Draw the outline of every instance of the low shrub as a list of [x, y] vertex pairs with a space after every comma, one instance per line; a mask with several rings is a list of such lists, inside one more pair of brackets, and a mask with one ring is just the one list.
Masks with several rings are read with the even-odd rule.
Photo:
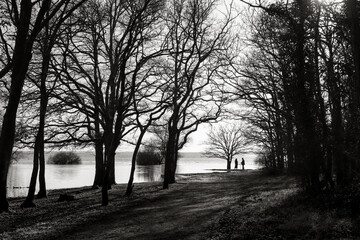
[[68, 165], [69, 164], [81, 164], [81, 159], [76, 153], [72, 152], [59, 152], [49, 157], [49, 158], [47, 162], [49, 164]]
[[162, 164], [162, 157], [160, 153], [155, 151], [142, 151], [137, 154], [137, 164], [140, 165], [153, 165]]

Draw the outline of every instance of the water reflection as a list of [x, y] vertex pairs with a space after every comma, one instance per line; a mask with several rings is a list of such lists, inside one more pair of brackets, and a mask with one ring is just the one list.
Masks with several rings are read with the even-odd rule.
[[7, 193], [8, 197], [25, 196], [27, 196], [26, 195], [28, 191], [28, 186], [30, 179], [32, 169], [32, 165], [30, 164], [12, 164], [9, 170], [7, 181], [8, 189]]
[[[52, 165], [46, 165], [46, 184], [48, 189], [70, 188], [84, 186], [91, 186], [93, 182], [95, 173], [95, 169], [93, 164], [67, 165]], [[32, 169], [32, 164], [28, 163], [24, 163], [22, 164], [15, 164], [10, 166], [8, 177], [8, 197], [13, 197], [26, 196], [28, 191], [28, 187], [30, 180]], [[150, 166], [137, 166], [134, 178], [134, 182], [148, 182], [161, 181], [162, 167], [161, 165], [154, 165]], [[129, 180], [130, 164], [117, 163], [115, 173], [116, 174], [115, 178], [117, 183], [125, 183]], [[36, 190], [38, 192], [38, 182]]]
[[161, 176], [163, 165], [151, 165], [149, 166], [137, 166], [137, 169], [135, 179], [136, 182], [150, 182], [161, 181]]
[[[88, 153], [81, 153], [82, 160], [82, 164], [78, 165], [46, 165], [46, 181], [47, 189], [69, 188], [85, 186], [91, 186], [94, 179], [95, 171], [94, 156]], [[32, 160], [31, 154], [11, 165], [8, 176], [8, 197], [26, 196], [31, 175], [32, 169]], [[183, 158], [179, 159], [177, 169], [177, 173], [196, 173], [211, 172], [215, 169], [223, 169], [227, 166], [224, 160], [201, 157], [200, 153], [186, 155], [185, 153]], [[150, 166], [137, 166], [135, 171], [134, 182], [147, 182], [162, 181], [161, 176], [164, 170], [164, 165], [152, 165]], [[127, 183], [130, 173], [130, 168], [131, 154], [124, 155], [120, 153], [117, 157], [115, 167], [115, 179], [117, 183]], [[247, 162], [246, 169], [257, 168], [253, 163], [254, 161], [247, 157]]]

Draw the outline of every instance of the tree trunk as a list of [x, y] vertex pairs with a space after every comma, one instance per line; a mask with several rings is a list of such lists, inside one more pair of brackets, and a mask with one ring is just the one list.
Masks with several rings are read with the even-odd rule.
[[311, 111], [313, 104], [311, 96], [312, 89], [307, 89], [307, 86], [314, 86], [314, 77], [304, 75], [306, 71], [305, 62], [305, 52], [304, 48], [305, 44], [305, 22], [309, 9], [308, 3], [304, 1], [296, 1], [298, 6], [299, 22], [297, 26], [296, 33], [297, 37], [296, 41], [295, 58], [295, 68], [294, 70], [296, 78], [296, 87], [294, 103], [295, 117], [295, 123], [297, 130], [298, 143], [297, 148], [298, 154], [303, 154], [302, 158], [303, 160], [303, 170], [304, 184], [308, 187], [315, 191], [319, 186], [320, 163], [322, 157], [320, 144], [317, 138], [314, 115]]
[[108, 197], [108, 191], [111, 185], [110, 181], [109, 180], [111, 169], [115, 160], [115, 151], [113, 151], [112, 147], [107, 151], [106, 152], [106, 163], [104, 172], [104, 176], [102, 188], [102, 206], [107, 206], [109, 202]]
[[173, 164], [171, 166], [171, 171], [170, 182], [168, 183], [172, 184], [176, 182], [176, 172], [177, 164], [179, 153], [179, 147], [178, 149], [179, 143], [179, 137], [180, 133], [179, 130], [176, 134], [175, 142], [174, 147], [174, 151]]
[[116, 184], [115, 175], [115, 153], [114, 156], [114, 160], [112, 161], [112, 165], [110, 166], [109, 181], [109, 189], [111, 189], [111, 186], [115, 184]]
[[[333, 141], [333, 145], [332, 149], [334, 162], [336, 170], [336, 179], [337, 183], [341, 185], [344, 181], [345, 174], [344, 170], [344, 161], [346, 160], [344, 157], [344, 135], [343, 120], [341, 102], [341, 91], [338, 84], [341, 81], [335, 77], [334, 63], [333, 54], [333, 50], [329, 47], [329, 58], [326, 62], [327, 72], [327, 77], [326, 79], [329, 91], [329, 99], [332, 106], [331, 108], [331, 133]], [[328, 170], [327, 175], [332, 175], [332, 168]], [[328, 165], [332, 164], [332, 162], [328, 162]]]
[[287, 132], [287, 137], [286, 135], [287, 140], [286, 147], [287, 167], [289, 172], [292, 173], [296, 172], [294, 170], [295, 161], [294, 163], [294, 157], [293, 142], [294, 140], [292, 136], [292, 133]]
[[[8, 205], [6, 197], [6, 193], [7, 175], [10, 164], [14, 140], [16, 124], [15, 125], [16, 118], [16, 114], [24, 82], [25, 76], [27, 71], [27, 67], [23, 66], [16, 66], [18, 65], [23, 65], [14, 63], [15, 66], [13, 71], [11, 88], [10, 93], [8, 104], [6, 110], [3, 121], [1, 134], [0, 139], [0, 198], [0, 212], [4, 211], [8, 211]], [[24, 63], [29, 59], [29, 54], [23, 58], [25, 58]], [[19, 71], [15, 70], [19, 69]]]
[[[104, 141], [104, 136], [102, 136], [100, 129], [100, 111], [98, 105], [99, 99], [99, 95], [98, 91], [95, 91], [94, 110], [94, 114], [95, 136], [95, 175], [93, 184], [93, 188], [95, 188], [99, 186], [102, 186], [104, 177], [104, 151], [103, 153], [104, 147], [103, 149]], [[96, 71], [97, 73], [96, 67], [95, 66], [94, 71], [94, 78], [96, 82], [97, 85], [98, 83]], [[96, 63], [97, 62], [97, 58], [95, 58]]]
[[102, 186], [104, 178], [104, 163], [103, 158], [104, 160], [103, 146], [103, 142], [99, 139], [97, 139], [95, 143], [95, 175], [93, 184], [93, 188], [97, 188], [98, 186]]
[[229, 157], [227, 160], [227, 170], [230, 170], [231, 168], [231, 160]]
[[46, 198], [47, 196], [46, 184], [45, 177], [45, 152], [44, 145], [43, 143], [39, 150], [39, 161], [40, 165], [39, 176], [39, 191], [37, 195], [37, 198]]
[[288, 167], [288, 171], [294, 174], [296, 169], [295, 166], [295, 157], [294, 142], [295, 140], [294, 135], [293, 106], [294, 99], [292, 94], [294, 93], [292, 86], [292, 82], [289, 76], [289, 72], [287, 64], [282, 63], [281, 68], [282, 79], [282, 83], [284, 90], [284, 96], [282, 99], [282, 103], [284, 107], [285, 117], [285, 127], [286, 131], [285, 136], [286, 141], [284, 142], [286, 150], [287, 162]]
[[170, 128], [169, 133], [168, 140], [166, 150], [165, 167], [164, 176], [163, 189], [167, 189], [169, 184], [173, 183], [174, 179], [173, 172], [174, 166], [176, 159], [175, 161], [176, 152], [175, 154], [176, 148], [176, 134], [174, 130]]
[[139, 151], [142, 140], [146, 132], [147, 128], [145, 128], [141, 130], [140, 135], [138, 138], [134, 151], [132, 157], [131, 168], [130, 175], [125, 196], [130, 196], [132, 192], [133, 186], [134, 175], [136, 166], [136, 161], [137, 155]]
[[32, 5], [31, 1], [21, 1], [21, 7], [20, 18], [17, 27], [17, 33], [13, 57], [13, 65], [9, 98], [2, 125], [2, 129], [0, 137], [0, 212], [8, 211], [8, 204], [6, 191], [7, 183], [7, 175], [10, 164], [14, 141], [16, 124], [16, 115], [28, 67], [32, 56], [31, 54], [32, 42], [27, 41], [32, 9]]
[[[332, 122], [331, 123], [332, 127], [333, 143], [333, 154], [336, 170], [336, 179], [337, 183], [341, 185], [341, 184], [345, 182], [345, 168], [344, 163], [347, 159], [344, 158], [344, 132], [342, 120], [341, 102], [340, 95], [340, 91], [339, 89], [334, 92], [334, 96], [329, 95], [329, 97], [333, 99], [333, 106], [331, 114], [332, 118]], [[327, 173], [332, 175], [332, 172]]]
[[21, 208], [24, 208], [35, 207], [35, 205], [33, 202], [35, 194], [37, 177], [38, 174], [39, 164], [38, 158], [39, 154], [39, 146], [38, 142], [39, 136], [38, 134], [35, 141], [34, 153], [33, 158], [33, 166], [31, 178], [29, 187], [28, 194], [24, 202], [21, 204]]
[[48, 96], [46, 84], [46, 80], [48, 75], [48, 71], [50, 62], [51, 50], [52, 48], [49, 44], [48, 40], [46, 38], [44, 41], [44, 51], [42, 65], [41, 79], [40, 94], [41, 92], [40, 101], [40, 109], [39, 132], [38, 130], [39, 137], [38, 141], [39, 147], [39, 160], [40, 164], [39, 181], [39, 191], [37, 195], [38, 198], [43, 198], [47, 197], [45, 178], [45, 148], [44, 137], [45, 123], [48, 101]]
[[39, 177], [40, 189], [38, 194], [38, 198], [42, 198], [47, 196], [46, 192], [45, 177], [45, 168], [44, 145], [44, 133], [46, 112], [48, 99], [46, 89], [46, 81], [47, 75], [50, 56], [50, 52], [49, 55], [43, 58], [42, 67], [41, 79], [40, 94], [41, 92], [40, 101], [40, 116], [38, 130], [35, 141], [34, 153], [33, 168], [29, 189], [27, 197], [21, 207], [33, 207], [36, 205], [33, 203], [36, 186], [37, 174], [38, 176], [39, 163], [40, 161], [40, 172]]
[[349, 19], [350, 25], [350, 29], [352, 52], [353, 57], [354, 69], [351, 108], [351, 119], [349, 129], [350, 133], [350, 137], [349, 142], [352, 156], [347, 156], [351, 162], [345, 161], [344, 169], [346, 172], [346, 177], [348, 182], [352, 177], [351, 174], [354, 171], [359, 172], [360, 168], [360, 164], [359, 160], [360, 154], [360, 148], [359, 144], [360, 138], [360, 127], [358, 126], [360, 121], [360, 32], [359, 13], [360, 5], [357, 0], [347, 0], [346, 2], [347, 14]]

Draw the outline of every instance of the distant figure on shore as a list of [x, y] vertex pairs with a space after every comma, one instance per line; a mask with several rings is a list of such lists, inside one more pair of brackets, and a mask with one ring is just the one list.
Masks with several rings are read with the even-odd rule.
[[245, 161], [243, 157], [241, 163], [242, 167], [242, 170], [244, 170]]
[[238, 167], [238, 161], [236, 157], [235, 162], [235, 169], [239, 168]]

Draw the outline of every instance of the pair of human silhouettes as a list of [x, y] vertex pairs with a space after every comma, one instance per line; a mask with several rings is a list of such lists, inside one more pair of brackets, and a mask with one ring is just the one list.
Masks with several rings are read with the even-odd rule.
[[[241, 162], [242, 168], [243, 171], [244, 169], [245, 161], [243, 157]], [[238, 167], [238, 161], [236, 157], [235, 162], [235, 169], [239, 168]]]

